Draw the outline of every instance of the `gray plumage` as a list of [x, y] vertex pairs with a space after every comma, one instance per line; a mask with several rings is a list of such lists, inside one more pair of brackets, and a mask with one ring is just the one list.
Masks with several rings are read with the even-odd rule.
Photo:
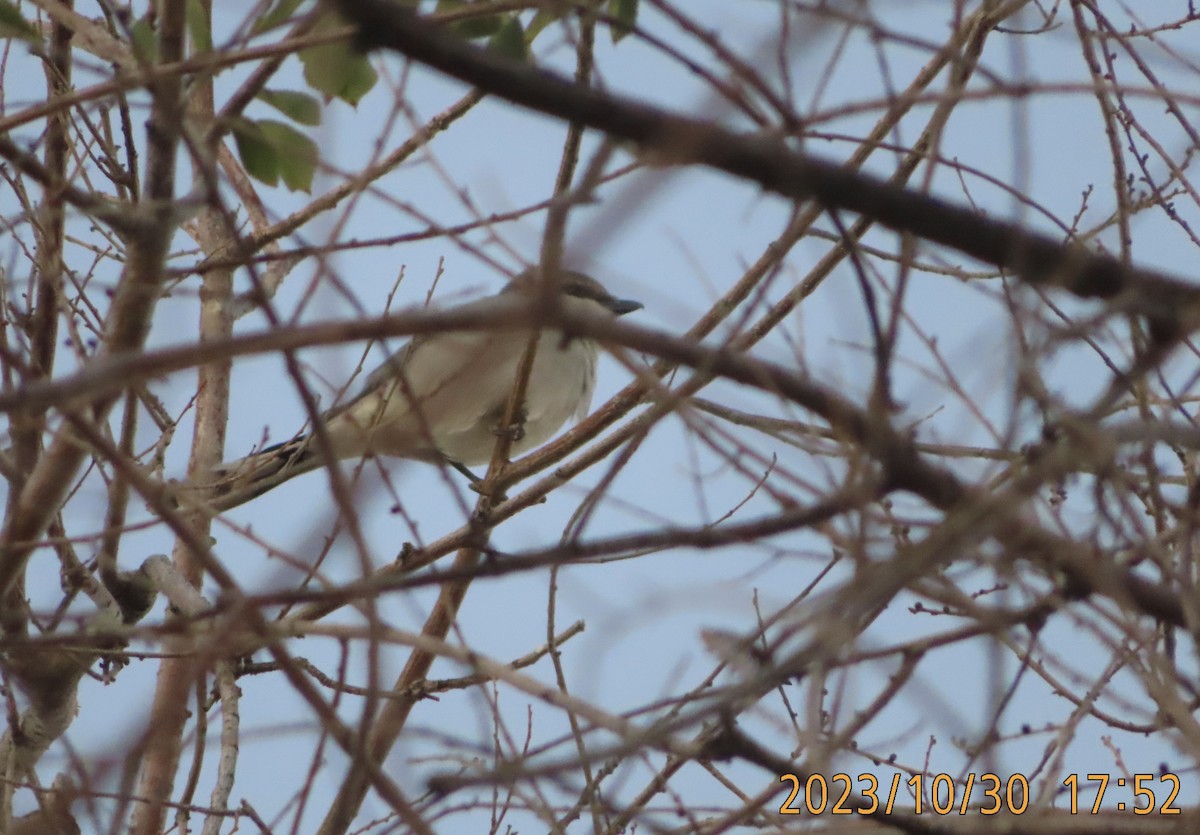
[[[372, 454], [473, 466], [489, 462], [508, 400], [530, 336], [528, 329], [441, 332], [412, 339], [370, 374], [357, 397], [324, 413], [321, 419], [337, 459], [356, 458]], [[594, 340], [565, 338], [561, 332], [548, 327], [541, 332], [525, 395], [523, 433], [512, 442], [511, 453], [516, 456], [546, 443], [568, 420], [581, 418], [589, 411], [599, 350]], [[218, 508], [234, 507], [298, 475], [318, 468], [324, 463], [311, 434], [307, 434], [221, 466], [211, 489]], [[621, 315], [640, 308], [641, 304], [612, 297], [598, 282], [580, 273], [564, 271], [560, 279], [563, 306]], [[529, 270], [511, 281], [502, 294], [535, 292], [537, 276]], [[470, 303], [469, 307], [495, 306], [495, 296]]]

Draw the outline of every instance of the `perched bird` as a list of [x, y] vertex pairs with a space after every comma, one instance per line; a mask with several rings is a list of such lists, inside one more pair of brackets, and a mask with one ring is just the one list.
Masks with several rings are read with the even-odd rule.
[[[336, 458], [345, 459], [375, 454], [449, 464], [470, 474], [466, 467], [489, 462], [518, 371], [530, 337], [528, 329], [444, 331], [417, 337], [405, 344], [369, 375], [360, 394], [320, 416]], [[510, 451], [515, 455], [533, 449], [551, 438], [571, 418], [579, 419], [588, 412], [594, 388], [599, 345], [586, 338], [565, 338], [561, 332], [549, 327], [542, 329], [524, 396], [522, 430], [515, 434]], [[319, 468], [324, 461], [311, 432], [221, 466], [211, 490], [216, 507], [234, 507], [296, 476]], [[595, 280], [579, 272], [563, 271], [557, 283], [565, 310], [602, 311], [618, 316], [640, 309], [641, 303], [613, 297]], [[530, 269], [514, 278], [499, 294], [464, 305], [461, 309], [488, 310], [510, 294], [532, 294], [538, 291], [537, 273]]]

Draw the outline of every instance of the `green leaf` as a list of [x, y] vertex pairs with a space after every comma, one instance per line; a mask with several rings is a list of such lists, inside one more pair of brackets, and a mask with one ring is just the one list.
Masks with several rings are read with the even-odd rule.
[[531, 44], [535, 38], [549, 25], [561, 19], [562, 15], [555, 11], [553, 11], [549, 5], [543, 5], [538, 10], [529, 24], [526, 29], [527, 42]]
[[[304, 68], [304, 76], [309, 85], [324, 95], [327, 102], [336, 96], [354, 105], [374, 86], [378, 78], [365, 55], [353, 49], [349, 43], [335, 43], [303, 50], [299, 55]], [[314, 34], [346, 28], [344, 20], [335, 14], [326, 14], [314, 29]]]
[[315, 126], [321, 123], [321, 104], [316, 98], [306, 93], [297, 91], [264, 89], [259, 93], [257, 97], [277, 110], [300, 124]]
[[240, 159], [248, 174], [254, 178], [271, 186], [277, 185], [279, 177], [279, 162], [277, 153], [257, 123], [240, 116], [232, 122], [231, 126]]
[[610, 30], [611, 37], [614, 44], [632, 32], [636, 24], [638, 8], [638, 0], [609, 0], [608, 13], [613, 19]]
[[251, 35], [257, 35], [274, 28], [290, 19], [302, 0], [277, 0], [276, 4], [259, 18], [255, 22], [251, 28]]
[[17, 9], [7, 0], [0, 0], [0, 38], [15, 38], [36, 43], [41, 41], [40, 34], [23, 17]]
[[201, 0], [187, 0], [185, 13], [187, 25], [192, 44], [192, 54], [203, 54], [212, 52], [211, 21]]
[[144, 63], [155, 63], [158, 53], [158, 45], [157, 36], [149, 16], [143, 16], [130, 27], [131, 43], [133, 53], [138, 60]]
[[524, 31], [515, 14], [506, 18], [498, 31], [492, 35], [488, 42], [488, 49], [496, 53], [519, 60], [525, 60], [528, 56], [528, 46]]
[[277, 152], [278, 172], [287, 187], [293, 191], [310, 192], [319, 154], [317, 146], [311, 138], [285, 123], [273, 120], [260, 120], [257, 125], [269, 143]]
[[435, 12], [449, 12], [473, 9], [480, 9], [480, 14], [456, 21], [451, 25], [451, 29], [460, 36], [469, 40], [473, 40], [496, 35], [500, 31], [505, 21], [505, 16], [498, 14], [488, 14], [483, 12], [489, 4], [486, 0], [482, 3], [478, 0], [438, 0]]
[[273, 120], [254, 121], [240, 116], [231, 125], [240, 158], [248, 173], [256, 179], [271, 186], [277, 185], [282, 177], [284, 185], [294, 191], [310, 191], [319, 153], [313, 140], [286, 123]]

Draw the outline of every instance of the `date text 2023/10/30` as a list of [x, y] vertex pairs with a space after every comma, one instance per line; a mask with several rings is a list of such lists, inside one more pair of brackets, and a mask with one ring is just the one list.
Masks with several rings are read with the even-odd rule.
[[[958, 780], [945, 773], [930, 776], [919, 772], [905, 779], [898, 773], [893, 775], [886, 790], [881, 793], [879, 779], [866, 772], [853, 777], [846, 773], [838, 773], [827, 778], [822, 774], [801, 775], [786, 773], [780, 776], [781, 782], [790, 784], [790, 791], [778, 812], [787, 815], [855, 814], [862, 815], [890, 814], [910, 810], [914, 814], [971, 814], [994, 815], [1004, 811], [1018, 816], [1029, 810], [1029, 779], [1015, 773], [1006, 779], [993, 773], [969, 774]], [[1069, 814], [1100, 814], [1107, 794], [1111, 803], [1115, 789], [1123, 794], [1115, 803], [1116, 812], [1130, 811], [1136, 815], [1178, 815], [1182, 810], [1175, 804], [1180, 788], [1179, 776], [1165, 771], [1160, 774], [1140, 774], [1118, 777], [1105, 773], [1069, 774], [1062, 782], [1061, 792], [1066, 798]]]

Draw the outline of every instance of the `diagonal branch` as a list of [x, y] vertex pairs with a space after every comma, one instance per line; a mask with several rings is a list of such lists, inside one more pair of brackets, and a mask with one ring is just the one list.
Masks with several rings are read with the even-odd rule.
[[910, 233], [1015, 273], [1033, 285], [1061, 287], [1081, 298], [1120, 299], [1128, 311], [1148, 316], [1164, 336], [1200, 325], [1200, 293], [1183, 280], [1125, 264], [1118, 259], [1033, 232], [1018, 224], [988, 219], [970, 210], [792, 150], [779, 137], [745, 134], [574, 83], [558, 75], [479, 50], [390, 0], [341, 0], [335, 4], [346, 17], [359, 25], [359, 42], [366, 48], [381, 47], [396, 51], [514, 103], [637, 143], [644, 154], [663, 164], [699, 164], [729, 173], [783, 196], [856, 212], [898, 231]]

